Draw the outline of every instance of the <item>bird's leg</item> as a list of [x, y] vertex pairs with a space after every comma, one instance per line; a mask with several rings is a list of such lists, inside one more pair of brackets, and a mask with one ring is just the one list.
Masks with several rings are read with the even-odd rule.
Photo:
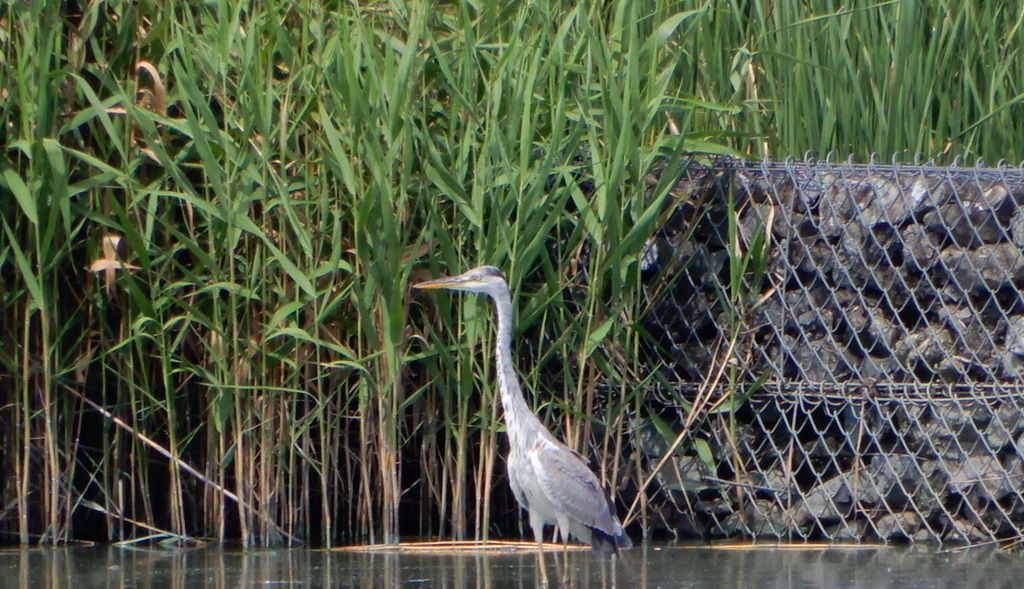
[[562, 533], [562, 581], [563, 587], [568, 587], [570, 581], [569, 564], [568, 560], [569, 556], [568, 549], [568, 533]]
[[563, 520], [558, 523], [555, 528], [556, 534], [553, 541], [557, 542], [560, 535], [562, 547], [561, 557], [556, 557], [556, 565], [556, 569], [561, 569], [561, 573], [560, 577], [563, 586], [568, 586], [569, 578], [568, 550], [569, 530], [568, 520]]
[[544, 525], [542, 521], [536, 521], [533, 513], [530, 513], [531, 525], [537, 545], [538, 555], [538, 568], [540, 576], [539, 585], [543, 587], [548, 587], [548, 580], [544, 558], [543, 539], [543, 529]]
[[539, 585], [543, 587], [548, 587], [548, 583], [549, 585], [544, 557], [543, 538], [539, 536], [537, 542], [538, 546], [538, 567], [540, 575]]

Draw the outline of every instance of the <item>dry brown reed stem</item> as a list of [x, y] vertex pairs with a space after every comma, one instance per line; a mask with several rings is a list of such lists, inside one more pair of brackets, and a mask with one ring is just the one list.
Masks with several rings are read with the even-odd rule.
[[712, 395], [715, 390], [733, 353], [740, 334], [736, 333], [732, 337], [713, 377], [703, 382], [684, 422], [682, 431], [678, 435], [654, 468], [643, 481], [623, 521], [624, 527], [632, 522], [636, 516], [635, 511], [640, 500], [647, 488], [664, 465], [673, 455], [684, 439], [688, 436], [692, 426], [698, 418], [712, 412], [729, 399], [729, 395], [722, 395], [716, 400], [712, 400]]
[[[441, 554], [481, 552], [486, 553], [498, 552], [503, 554], [518, 552], [533, 554], [538, 550], [538, 544], [534, 542], [512, 541], [493, 541], [435, 541], [392, 544], [380, 544], [337, 547], [336, 551], [360, 553], [401, 553], [424, 554]], [[540, 547], [546, 552], [583, 551], [590, 551], [590, 546], [583, 544], [543, 543]]]
[[[89, 500], [82, 499], [78, 503], [88, 509], [104, 514], [108, 520], [118, 520], [126, 522], [142, 529], [148, 530], [158, 535], [162, 536], [175, 537], [184, 539], [184, 537], [167, 530], [163, 530], [145, 522], [126, 517], [118, 512], [113, 512], [94, 502]], [[114, 543], [115, 546], [127, 545], [141, 541], [151, 539], [152, 537], [136, 538], [129, 540]]]
[[[172, 453], [159, 444], [133, 428], [128, 424], [102, 407], [82, 395], [70, 387], [64, 386], [67, 391], [98, 412], [113, 423], [168, 459], [174, 467], [190, 474], [223, 496], [237, 503], [240, 509], [260, 519], [264, 519], [260, 513], [234, 493], [208, 478], [184, 461], [172, 455]], [[301, 544], [300, 540], [287, 532], [271, 520], [266, 520], [268, 525], [294, 544]], [[181, 534], [172, 533], [171, 535], [180, 536]]]

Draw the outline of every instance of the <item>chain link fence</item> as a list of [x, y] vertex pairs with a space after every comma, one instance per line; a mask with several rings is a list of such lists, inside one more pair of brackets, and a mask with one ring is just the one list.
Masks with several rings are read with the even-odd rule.
[[[704, 164], [691, 163], [674, 190], [679, 204], [657, 237], [648, 242], [644, 258], [650, 307], [643, 326], [651, 335], [650, 357], [659, 370], [662, 417], [681, 424], [692, 393], [719, 364], [731, 324], [729, 289], [746, 288], [741, 329], [726, 371], [732, 382], [749, 383], [767, 374], [765, 385], [736, 410], [711, 413], [692, 431], [691, 444], [656, 475], [659, 488], [652, 527], [683, 535], [764, 537], [807, 540], [920, 541], [973, 544], [1018, 539], [1024, 530], [1024, 298], [1024, 169], [1010, 167], [976, 168], [790, 161], [751, 162], [720, 158]], [[742, 252], [754, 245], [758, 227], [768, 236], [766, 271], [760, 283], [730, 281], [730, 225]], [[651, 468], [667, 449], [666, 437], [647, 421], [638, 436]]]

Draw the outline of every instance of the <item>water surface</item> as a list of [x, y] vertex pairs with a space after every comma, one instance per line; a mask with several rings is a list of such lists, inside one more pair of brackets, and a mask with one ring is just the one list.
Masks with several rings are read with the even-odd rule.
[[[532, 552], [496, 553], [445, 552], [428, 554], [364, 553], [304, 549], [246, 550], [211, 547], [180, 549], [95, 547], [0, 549], [0, 588], [35, 589], [114, 589], [287, 587], [403, 587], [506, 588], [535, 587], [538, 579], [537, 556]], [[836, 588], [986, 588], [1015, 588], [1024, 586], [1024, 556], [991, 548], [979, 548], [957, 552], [940, 552], [920, 547], [858, 547], [758, 546], [754, 547], [692, 546], [673, 547], [645, 545], [625, 552], [622, 561], [602, 560], [590, 552], [548, 553], [545, 561], [552, 586], [586, 587]]]

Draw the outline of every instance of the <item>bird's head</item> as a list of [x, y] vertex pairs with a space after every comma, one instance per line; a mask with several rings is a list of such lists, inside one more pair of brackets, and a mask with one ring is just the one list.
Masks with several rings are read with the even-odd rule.
[[456, 276], [446, 277], [419, 283], [412, 287], [419, 289], [444, 289], [488, 294], [493, 297], [503, 291], [507, 292], [508, 287], [501, 273], [497, 268], [485, 265], [474, 268]]

